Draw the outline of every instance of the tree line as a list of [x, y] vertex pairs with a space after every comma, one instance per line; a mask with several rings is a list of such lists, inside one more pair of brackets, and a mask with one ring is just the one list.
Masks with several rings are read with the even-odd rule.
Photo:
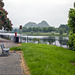
[[39, 28], [41, 27], [31, 27], [33, 28], [29, 27], [29, 28], [24, 27], [22, 28], [22, 32], [33, 32], [31, 31], [36, 32], [41, 32], [45, 33], [50, 32], [56, 32], [61, 34], [65, 33], [69, 33], [70, 29], [71, 28], [67, 25], [61, 24], [58, 28], [52, 27], [45, 27]]
[[32, 32], [30, 31], [37, 32], [48, 32], [55, 31], [55, 28], [53, 27], [41, 27], [43, 28], [37, 27], [31, 27], [33, 28], [29, 27], [30, 28], [23, 27], [22, 32]]

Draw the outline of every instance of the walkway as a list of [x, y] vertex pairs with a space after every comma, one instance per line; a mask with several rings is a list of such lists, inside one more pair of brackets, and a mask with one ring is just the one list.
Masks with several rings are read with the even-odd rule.
[[[10, 52], [8, 56], [2, 57], [0, 57], [0, 75], [23, 75], [22, 70], [20, 66], [20, 61], [21, 57], [20, 54], [16, 53]], [[0, 42], [1, 40], [0, 44], [1, 43], [4, 43], [5, 47], [10, 47], [17, 46], [17, 44], [16, 44], [11, 41], [0, 38]]]
[[10, 49], [10, 47], [19, 46], [17, 44], [10, 40], [5, 40], [7, 39], [0, 38], [0, 44], [4, 43], [5, 47], [9, 47]]
[[22, 71], [20, 65], [20, 55], [16, 53], [9, 53], [11, 54], [7, 57], [0, 57], [0, 75], [22, 75]]

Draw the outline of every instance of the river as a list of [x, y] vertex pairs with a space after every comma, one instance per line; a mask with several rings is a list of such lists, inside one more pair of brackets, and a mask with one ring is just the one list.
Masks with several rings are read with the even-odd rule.
[[66, 48], [68, 48], [67, 41], [68, 43], [68, 37], [64, 37], [52, 36], [25, 36], [21, 37], [21, 41], [20, 39], [21, 42], [30, 43], [35, 43], [35, 44], [39, 43], [48, 44], [60, 46]]
[[[36, 43], [34, 44], [40, 43], [47, 44], [60, 46], [66, 48], [68, 48], [67, 41], [68, 43], [68, 37], [64, 37], [54, 36], [27, 36], [18, 34], [17, 36], [19, 37], [19, 42], [28, 43]], [[9, 36], [10, 38], [13, 42], [15, 34], [13, 33], [0, 33], [0, 35], [6, 36], [6, 34], [8, 38]]]

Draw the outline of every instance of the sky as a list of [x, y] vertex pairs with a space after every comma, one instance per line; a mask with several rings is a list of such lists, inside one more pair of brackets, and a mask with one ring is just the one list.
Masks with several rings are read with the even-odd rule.
[[44, 20], [47, 21], [47, 22], [50, 26], [59, 27], [61, 23], [62, 24], [67, 24], [68, 19], [68, 15], [70, 8], [73, 8], [73, 5], [75, 0], [3, 0], [4, 4], [5, 4], [4, 8], [8, 13], [8, 17], [11, 21], [13, 25], [13, 27], [19, 27], [20, 25], [24, 26], [26, 23], [30, 22], [34, 22], [38, 24], [39, 23]]

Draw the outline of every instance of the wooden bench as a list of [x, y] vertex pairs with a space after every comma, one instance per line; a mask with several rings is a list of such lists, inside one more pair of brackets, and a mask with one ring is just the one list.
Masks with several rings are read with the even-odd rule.
[[1, 47], [1, 51], [0, 56], [5, 56], [9, 55], [9, 48], [5, 48], [4, 44], [2, 44], [0, 45]]

